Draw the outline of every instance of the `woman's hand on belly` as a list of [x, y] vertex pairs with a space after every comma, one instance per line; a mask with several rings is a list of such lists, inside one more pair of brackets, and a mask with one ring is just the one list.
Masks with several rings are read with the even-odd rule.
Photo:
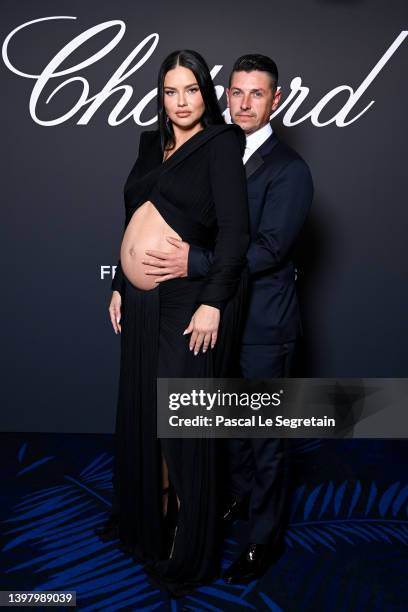
[[122, 302], [120, 293], [114, 289], [109, 307], [109, 312], [112, 325], [114, 330], [116, 334], [121, 331], [121, 326], [120, 322], [121, 318], [121, 304]]
[[142, 263], [149, 267], [145, 274], [151, 276], [157, 276], [155, 280], [159, 283], [168, 280], [180, 277], [187, 277], [188, 273], [188, 257], [190, 245], [182, 240], [167, 235], [166, 239], [176, 250], [169, 252], [150, 250], [145, 251], [147, 256]]
[[191, 333], [191, 336], [189, 346], [190, 350], [194, 350], [194, 355], [197, 355], [202, 346], [203, 354], [207, 350], [211, 342], [211, 348], [214, 348], [217, 339], [219, 323], [220, 323], [220, 310], [215, 307], [203, 304], [195, 311], [189, 325], [183, 333], [183, 335]]

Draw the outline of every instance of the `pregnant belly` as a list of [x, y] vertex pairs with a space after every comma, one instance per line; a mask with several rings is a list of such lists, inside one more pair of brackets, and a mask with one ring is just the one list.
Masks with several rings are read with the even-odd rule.
[[140, 289], [145, 290], [150, 290], [157, 286], [154, 276], [147, 275], [145, 271], [150, 271], [154, 268], [143, 263], [146, 259], [153, 259], [145, 254], [145, 250], [156, 250], [168, 252], [173, 252], [177, 249], [166, 240], [166, 236], [171, 236], [177, 238], [181, 238], [166, 222], [152, 202], [147, 201], [134, 212], [124, 234], [121, 246], [120, 255], [122, 270], [131, 283]]

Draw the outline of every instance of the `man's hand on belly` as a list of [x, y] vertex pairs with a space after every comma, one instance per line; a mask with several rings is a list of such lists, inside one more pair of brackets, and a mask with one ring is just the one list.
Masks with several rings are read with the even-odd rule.
[[150, 268], [144, 274], [158, 277], [154, 280], [158, 283], [175, 278], [182, 277], [187, 277], [188, 267], [188, 256], [190, 247], [188, 243], [173, 237], [169, 236], [165, 239], [176, 249], [170, 253], [162, 251], [146, 250], [145, 252], [148, 257], [141, 262]]

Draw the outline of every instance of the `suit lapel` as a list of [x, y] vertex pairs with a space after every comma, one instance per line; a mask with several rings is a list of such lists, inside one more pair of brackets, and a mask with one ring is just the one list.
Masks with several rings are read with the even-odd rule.
[[246, 175], [247, 180], [262, 166], [265, 160], [265, 157], [269, 155], [274, 147], [278, 142], [278, 140], [274, 132], [251, 156], [250, 156], [245, 165], [245, 169]]
[[262, 166], [264, 162], [263, 157], [258, 153], [260, 152], [256, 151], [249, 157], [245, 165], [245, 170], [247, 181], [251, 175], [261, 166]]

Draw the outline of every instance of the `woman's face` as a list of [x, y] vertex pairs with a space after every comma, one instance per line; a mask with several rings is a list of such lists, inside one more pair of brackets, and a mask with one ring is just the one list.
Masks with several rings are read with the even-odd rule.
[[174, 125], [184, 130], [189, 130], [199, 123], [205, 109], [205, 104], [194, 73], [189, 69], [181, 66], [177, 66], [166, 73], [164, 81], [164, 105], [166, 113]]

